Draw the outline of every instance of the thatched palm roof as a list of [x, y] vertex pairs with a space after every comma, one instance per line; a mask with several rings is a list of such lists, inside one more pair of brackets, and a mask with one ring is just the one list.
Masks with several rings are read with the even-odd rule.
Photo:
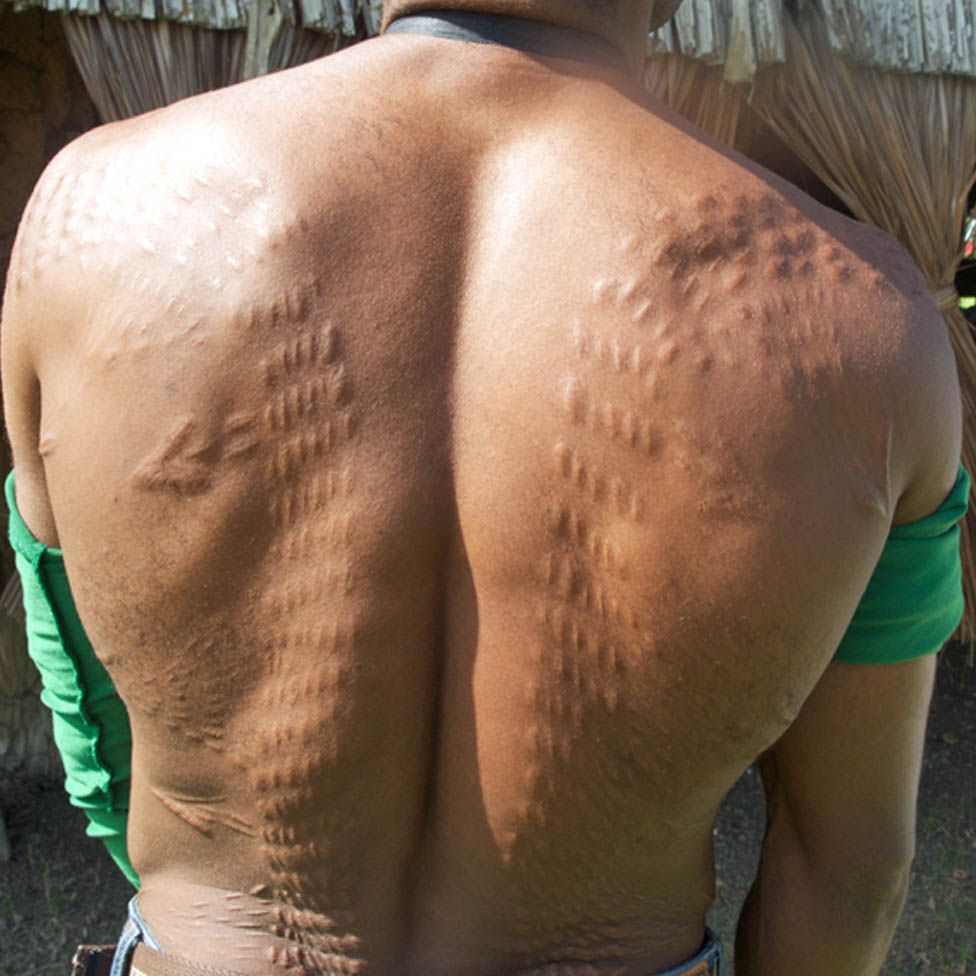
[[649, 36], [648, 55], [676, 53], [711, 64], [725, 64], [728, 80], [749, 80], [754, 76], [757, 66], [781, 62], [785, 59], [783, 0], [685, 0], [671, 21]]
[[[38, 7], [51, 11], [92, 15], [103, 13], [122, 19], [163, 20], [194, 26], [221, 29], [241, 29], [247, 26], [248, 9], [257, 5], [255, 0], [14, 0], [17, 7]], [[327, 33], [353, 37], [357, 32], [357, 20], [361, 19], [369, 33], [378, 33], [382, 0], [275, 0], [287, 23]]]
[[[834, 52], [859, 65], [914, 74], [955, 74], [976, 76], [976, 4], [971, 0], [794, 0], [797, 6], [815, 6], [821, 11]], [[750, 81], [760, 67], [785, 60], [784, 27], [784, 0], [684, 0], [673, 20], [650, 36], [649, 53], [676, 53], [712, 64], [725, 64], [727, 81]]]
[[[822, 9], [834, 50], [858, 64], [911, 73], [946, 73], [976, 76], [976, 4], [971, 0], [792, 0], [801, 7], [815, 5]], [[679, 53], [709, 63], [725, 63], [727, 80], [750, 81], [760, 66], [784, 61], [784, 0], [684, 0], [672, 22], [650, 35], [650, 53]], [[220, 29], [245, 28], [253, 0], [15, 0], [17, 6], [94, 15], [101, 12], [123, 19], [161, 20]], [[352, 38], [360, 19], [369, 34], [378, 31], [382, 0], [276, 0], [287, 23]]]

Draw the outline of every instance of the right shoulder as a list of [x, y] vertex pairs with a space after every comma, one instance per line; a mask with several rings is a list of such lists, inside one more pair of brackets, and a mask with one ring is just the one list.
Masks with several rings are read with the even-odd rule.
[[897, 522], [913, 521], [932, 513], [946, 497], [957, 478], [962, 438], [961, 400], [956, 365], [946, 326], [922, 272], [905, 247], [881, 228], [853, 220], [820, 204], [789, 183], [743, 160], [739, 196], [728, 222], [734, 242], [741, 228], [752, 227], [763, 270], [760, 287], [769, 306], [781, 309], [777, 328], [811, 351], [815, 381], [837, 399], [835, 415], [848, 438], [852, 426], [868, 432], [876, 444], [861, 443], [868, 455], [885, 459], [889, 515]]
[[895, 522], [910, 522], [928, 515], [940, 505], [956, 481], [962, 441], [962, 406], [956, 364], [945, 321], [936, 305], [924, 276], [904, 246], [883, 230], [833, 214], [830, 224], [836, 242], [831, 253], [842, 256], [832, 270], [852, 279], [840, 288], [827, 271], [824, 289], [830, 297], [824, 308], [835, 318], [860, 365], [859, 371], [888, 426], [889, 484]]
[[693, 190], [675, 209], [682, 219], [667, 233], [663, 267], [673, 279], [709, 283], [732, 309], [747, 298], [757, 311], [749, 317], [750, 330], [763, 336], [765, 347], [780, 348], [782, 361], [791, 364], [786, 386], [803, 378], [810, 410], [826, 408], [838, 437], [838, 459], [849, 451], [870, 466], [871, 478], [885, 482], [888, 513], [897, 522], [912, 521], [933, 512], [948, 494], [957, 476], [961, 445], [961, 402], [955, 363], [946, 327], [921, 272], [904, 247], [883, 230], [850, 219], [819, 204], [781, 179], [720, 148], [701, 143], [685, 180]]

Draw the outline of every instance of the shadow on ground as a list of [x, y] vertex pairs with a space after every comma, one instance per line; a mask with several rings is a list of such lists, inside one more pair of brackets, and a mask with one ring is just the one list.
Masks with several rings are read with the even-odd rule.
[[[929, 731], [919, 810], [918, 850], [909, 900], [884, 971], [885, 976], [976, 976], [976, 668], [968, 667], [963, 652], [953, 649], [943, 654]], [[131, 889], [98, 844], [84, 837], [84, 817], [66, 803], [59, 783], [30, 783], [11, 779], [0, 784], [0, 802], [10, 833], [12, 861], [0, 864], [0, 976], [67, 976], [73, 947], [79, 942], [114, 942]], [[717, 899], [709, 922], [730, 946], [738, 910], [755, 870], [762, 831], [762, 792], [757, 775], [751, 769], [728, 796], [716, 827]]]

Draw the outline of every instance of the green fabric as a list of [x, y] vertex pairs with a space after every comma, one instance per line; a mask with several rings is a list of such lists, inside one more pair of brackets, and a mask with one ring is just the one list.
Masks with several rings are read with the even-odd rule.
[[938, 652], [957, 627], [964, 610], [959, 547], [959, 523], [967, 509], [971, 480], [962, 466], [953, 489], [936, 512], [916, 522], [892, 526], [887, 541], [868, 585], [834, 659], [842, 663], [881, 664], [909, 660]]
[[41, 700], [52, 711], [54, 738], [66, 772], [65, 784], [71, 803], [83, 810], [89, 819], [88, 836], [100, 838], [126, 877], [138, 888], [138, 878], [129, 861], [125, 845], [130, 777], [131, 736], [127, 713], [108, 674], [96, 657], [75, 609], [61, 550], [46, 547], [36, 540], [20, 516], [16, 503], [13, 471], [4, 486], [10, 514], [8, 532], [22, 582], [29, 654], [40, 672], [43, 684]]

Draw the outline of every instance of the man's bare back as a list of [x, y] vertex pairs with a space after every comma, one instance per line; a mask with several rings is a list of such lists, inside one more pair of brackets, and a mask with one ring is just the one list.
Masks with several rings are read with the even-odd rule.
[[[711, 828], [721, 798], [749, 763], [779, 740], [827, 668], [895, 519], [907, 522], [936, 509], [954, 480], [959, 434], [950, 356], [908, 263], [883, 235], [853, 225], [685, 130], [613, 71], [492, 47], [407, 36], [373, 40], [327, 60], [89, 134], [50, 168], [26, 217], [8, 289], [5, 334], [5, 380], [21, 511], [42, 541], [62, 546], [82, 620], [129, 709], [135, 744], [129, 851], [142, 880], [139, 906], [164, 950], [243, 974], [368, 971], [395, 974], [658, 972], [696, 953], [713, 887]], [[893, 681], [916, 709], [904, 722], [907, 740], [924, 724], [926, 666]]]

